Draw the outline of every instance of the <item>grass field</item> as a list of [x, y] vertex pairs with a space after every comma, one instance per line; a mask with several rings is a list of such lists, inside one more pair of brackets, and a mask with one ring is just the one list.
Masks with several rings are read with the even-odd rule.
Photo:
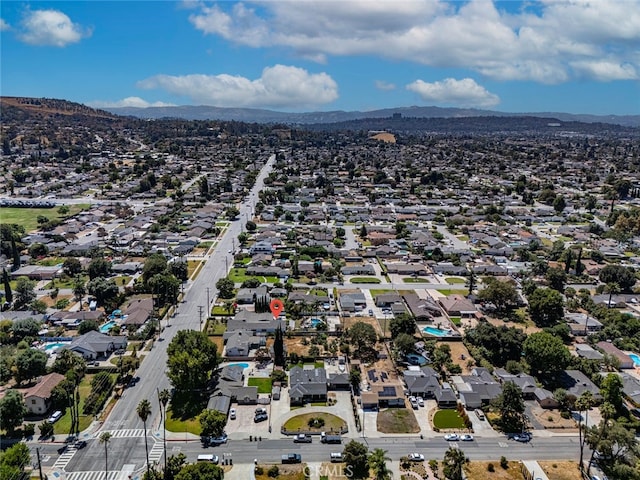
[[[346, 427], [346, 422], [339, 417], [328, 413], [309, 413], [305, 414], [301, 414], [291, 418], [284, 424], [284, 428], [289, 431], [318, 431], [335, 432], [339, 431], [344, 427]], [[308, 423], [311, 418], [322, 418], [325, 422], [323, 426], [318, 428], [313, 428], [309, 427]]]
[[357, 284], [377, 284], [381, 283], [381, 280], [377, 278], [373, 277], [355, 277], [350, 279], [350, 283]]
[[62, 220], [78, 214], [80, 212], [89, 208], [89, 204], [69, 205], [69, 213], [65, 215], [59, 215], [56, 208], [28, 208], [6, 207], [0, 208], [0, 216], [3, 224], [17, 224], [23, 226], [26, 232], [38, 229], [37, 216], [44, 216], [51, 220], [57, 219]]
[[466, 280], [464, 278], [456, 277], [446, 277], [445, 280], [447, 283], [451, 285], [456, 284], [465, 284]]
[[460, 429], [464, 428], [464, 423], [462, 418], [458, 414], [457, 410], [451, 409], [442, 409], [444, 410], [439, 410], [434, 414], [433, 421], [435, 427], [441, 429]]
[[201, 426], [199, 420], [199, 415], [205, 410], [208, 399], [206, 396], [202, 398], [189, 392], [176, 393], [171, 400], [167, 412], [166, 428], [170, 431], [175, 432], [187, 432], [199, 435], [201, 431]]
[[384, 433], [418, 433], [420, 428], [416, 419], [413, 411], [409, 409], [394, 409], [381, 410], [377, 416], [377, 431]]
[[401, 280], [405, 283], [427, 283], [430, 281], [426, 278], [422, 277], [406, 277]]
[[247, 385], [250, 386], [258, 386], [258, 394], [265, 394], [271, 393], [272, 387], [272, 382], [271, 378], [253, 377], [249, 377]]

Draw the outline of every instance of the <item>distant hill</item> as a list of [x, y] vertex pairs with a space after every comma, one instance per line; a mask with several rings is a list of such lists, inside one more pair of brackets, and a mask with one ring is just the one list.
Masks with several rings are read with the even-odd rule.
[[10, 97], [2, 96], [0, 99], [0, 107], [2, 114], [3, 120], [14, 118], [26, 115], [45, 116], [59, 115], [68, 116], [77, 116], [116, 119], [118, 115], [104, 110], [95, 109], [79, 103], [71, 102], [66, 100], [43, 98], [19, 97]]
[[192, 120], [214, 120], [251, 122], [262, 123], [315, 124], [336, 123], [362, 119], [388, 118], [397, 115], [414, 118], [460, 118], [493, 116], [498, 117], [518, 117], [523, 116], [549, 118], [565, 122], [603, 123], [634, 127], [640, 127], [640, 115], [626, 115], [622, 116], [612, 115], [603, 116], [584, 114], [573, 114], [556, 112], [512, 113], [475, 109], [443, 108], [430, 106], [424, 107], [414, 106], [383, 109], [363, 112], [359, 111], [348, 111], [309, 112], [299, 113], [279, 112], [270, 110], [245, 108], [224, 108], [212, 106], [175, 106], [173, 107], [149, 107], [145, 108], [131, 107], [105, 108], [105, 110], [118, 115], [129, 116], [146, 119], [173, 118]]

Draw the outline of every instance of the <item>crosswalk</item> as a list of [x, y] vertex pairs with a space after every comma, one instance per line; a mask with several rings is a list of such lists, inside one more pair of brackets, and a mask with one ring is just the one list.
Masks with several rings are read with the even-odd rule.
[[64, 469], [73, 457], [77, 451], [73, 446], [69, 446], [58, 458], [53, 465], [53, 469]]
[[[146, 435], [144, 429], [121, 429], [115, 430], [107, 431], [111, 434], [111, 438], [142, 438]], [[96, 435], [98, 436], [102, 435], [104, 432], [103, 430]]]
[[79, 471], [66, 473], [65, 480], [128, 480], [134, 471], [136, 465], [132, 464], [124, 464], [121, 470], [108, 471], [106, 475], [104, 470], [100, 471]]
[[163, 457], [164, 452], [163, 443], [161, 442], [156, 442], [150, 450], [149, 453], [149, 461], [152, 465], [155, 462], [160, 462], [160, 461]]

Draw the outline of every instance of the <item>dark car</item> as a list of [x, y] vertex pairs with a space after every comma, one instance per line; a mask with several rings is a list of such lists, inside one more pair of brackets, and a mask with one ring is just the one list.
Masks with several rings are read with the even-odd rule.
[[74, 443], [73, 446], [76, 449], [81, 449], [87, 446], [87, 442], [83, 440], [79, 440]]
[[282, 455], [282, 460], [281, 460], [283, 464], [292, 464], [301, 463], [301, 455], [296, 453], [290, 453], [288, 454]]
[[312, 443], [312, 439], [311, 435], [303, 434], [299, 434], [294, 437], [294, 443]]
[[265, 421], [268, 419], [268, 415], [265, 413], [262, 413], [255, 415], [254, 420], [255, 423], [259, 423], [260, 422]]

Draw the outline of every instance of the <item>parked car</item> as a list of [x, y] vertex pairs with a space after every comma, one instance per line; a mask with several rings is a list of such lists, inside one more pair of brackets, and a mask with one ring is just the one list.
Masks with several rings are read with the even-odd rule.
[[281, 460], [283, 464], [290, 464], [301, 463], [301, 455], [296, 453], [288, 453], [290, 454], [286, 454], [282, 455], [282, 459]]
[[235, 408], [231, 408], [229, 412], [229, 417], [231, 420], [235, 420], [236, 418], [236, 410]]
[[294, 437], [294, 443], [312, 443], [312, 439], [311, 435], [303, 434], [299, 434]]
[[411, 453], [407, 456], [410, 461], [412, 461], [421, 462], [425, 460], [425, 458], [423, 454], [415, 453]]
[[373, 316], [373, 311], [374, 310], [370, 309], [368, 310], [369, 316]]
[[267, 409], [263, 407], [259, 407], [255, 409], [255, 415], [262, 414], [267, 414]]
[[260, 422], [265, 421], [268, 419], [268, 415], [265, 413], [262, 413], [255, 415], [254, 420], [255, 423], [259, 423]]
[[411, 405], [413, 409], [418, 409], [419, 405], [418, 401], [415, 396], [410, 396], [409, 399]]
[[228, 438], [225, 432], [222, 436], [218, 437], [209, 437], [208, 443], [211, 445], [217, 445], [224, 444], [227, 442]]
[[514, 440], [518, 442], [525, 443], [529, 442], [532, 438], [531, 434], [527, 432], [522, 432], [524, 433], [510, 434], [509, 433], [509, 438]]
[[420, 407], [424, 407], [424, 401], [422, 397], [417, 397], [417, 400]]
[[197, 456], [197, 462], [210, 462], [216, 464], [220, 463], [219, 462], [219, 458], [217, 455], [207, 454], [202, 454]]
[[339, 463], [343, 461], [343, 456], [341, 452], [332, 452], [330, 455], [330, 461], [333, 463]]
[[460, 438], [458, 434], [452, 433], [454, 434], [445, 434], [444, 438], [448, 441], [459, 441]]
[[460, 440], [463, 441], [473, 441], [474, 439], [472, 435], [468, 434], [464, 434], [460, 436]]
[[60, 410], [56, 411], [49, 417], [47, 421], [50, 423], [54, 423], [62, 417], [62, 411], [58, 411]]

